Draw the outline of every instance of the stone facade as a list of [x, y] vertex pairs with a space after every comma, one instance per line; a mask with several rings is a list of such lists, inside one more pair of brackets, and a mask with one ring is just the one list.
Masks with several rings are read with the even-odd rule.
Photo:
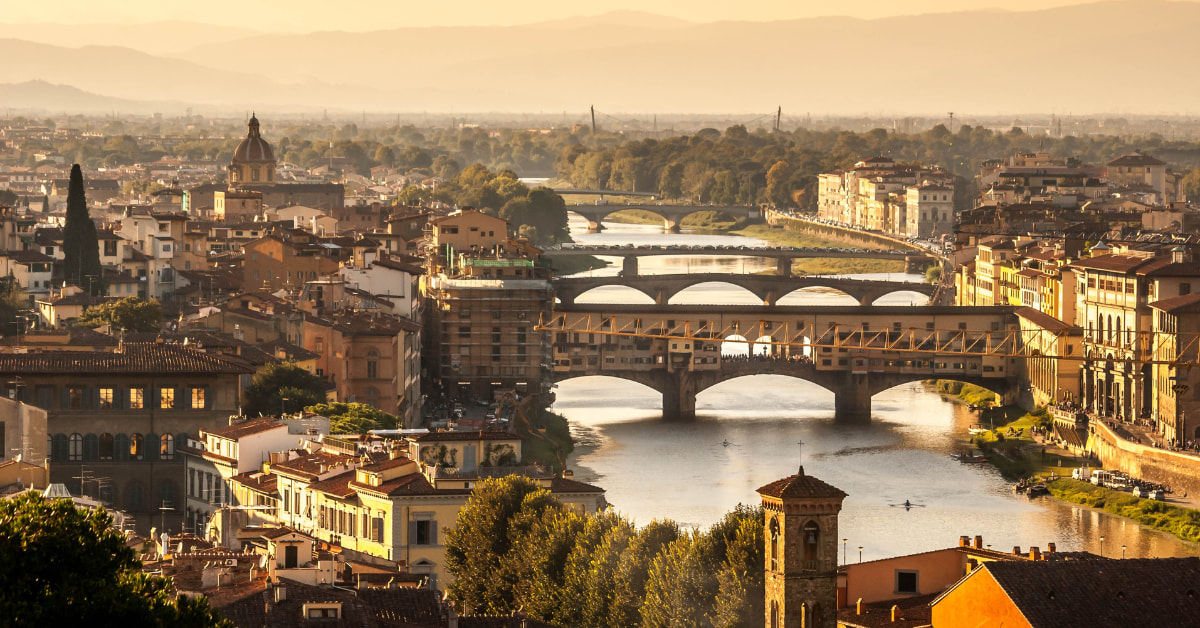
[[799, 473], [766, 485], [758, 490], [764, 506], [765, 578], [765, 628], [836, 628], [837, 593], [838, 517], [845, 493], [815, 478], [805, 475], [802, 466]]

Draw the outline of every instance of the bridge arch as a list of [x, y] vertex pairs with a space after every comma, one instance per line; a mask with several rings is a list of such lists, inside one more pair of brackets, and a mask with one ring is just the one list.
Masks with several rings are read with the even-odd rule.
[[[703, 305], [707, 304], [730, 305], [761, 305], [765, 299], [765, 295], [748, 287], [739, 285], [731, 281], [723, 281], [704, 278], [698, 278], [692, 281], [684, 280], [674, 287], [667, 297], [667, 303], [674, 305]], [[713, 289], [718, 287], [724, 290], [733, 290], [737, 298], [723, 299], [717, 302], [703, 295], [707, 292], [711, 293]]]
[[790, 290], [778, 299], [777, 304], [782, 306], [795, 305], [799, 306], [812, 305], [814, 300], [819, 301], [819, 305], [860, 305], [859, 299], [838, 287], [817, 283]]
[[655, 294], [633, 286], [614, 284], [593, 287], [572, 296], [571, 300], [575, 303], [610, 303], [633, 304], [655, 304]]
[[[930, 301], [930, 296], [918, 290], [904, 289], [896, 289], [878, 296], [869, 303], [863, 305], [928, 305]], [[901, 301], [906, 298], [910, 299], [906, 302]]]

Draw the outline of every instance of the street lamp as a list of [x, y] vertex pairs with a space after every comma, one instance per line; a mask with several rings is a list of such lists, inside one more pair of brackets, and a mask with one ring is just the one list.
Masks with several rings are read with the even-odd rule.
[[283, 419], [286, 412], [285, 406], [286, 402], [291, 399], [287, 397], [281, 397], [281, 411], [280, 418]]
[[1122, 559], [1125, 559], [1126, 545], [1123, 544], [1121, 547], [1122, 555], [1121, 554]]
[[1100, 555], [1103, 559], [1104, 553], [1104, 543], [1105, 537], [1106, 536], [1102, 535], [1098, 538], [1100, 538]]
[[844, 537], [843, 542], [843, 565], [847, 564], [847, 545], [848, 539]]
[[862, 561], [862, 558], [863, 546], [858, 546], [859, 556], [859, 563], [863, 562]]

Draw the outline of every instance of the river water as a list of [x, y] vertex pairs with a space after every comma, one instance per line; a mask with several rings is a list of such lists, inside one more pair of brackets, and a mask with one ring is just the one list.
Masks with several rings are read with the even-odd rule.
[[[960, 535], [983, 535], [984, 543], [1002, 551], [1056, 543], [1058, 551], [1092, 550], [1110, 556], [1147, 557], [1200, 555], [1200, 548], [1107, 514], [1044, 497], [1032, 500], [1015, 493], [990, 465], [963, 465], [948, 455], [963, 448], [974, 413], [914, 383], [875, 396], [871, 425], [847, 426], [833, 423], [833, 394], [806, 381], [767, 375], [735, 379], [702, 392], [697, 399], [697, 420], [688, 423], [662, 422], [660, 395], [635, 383], [608, 377], [582, 377], [559, 384], [554, 410], [569, 418], [578, 447], [568, 461], [579, 480], [602, 486], [616, 509], [643, 524], [655, 518], [669, 518], [689, 527], [708, 527], [738, 503], [757, 503], [756, 488], [795, 472], [798, 466], [849, 493], [839, 523], [848, 559], [855, 562], [861, 545], [863, 561], [936, 549], [956, 544]], [[585, 234], [585, 225], [572, 215], [571, 228], [577, 242], [593, 244], [707, 244], [761, 245], [765, 242], [737, 236], [694, 233], [666, 234], [657, 226], [611, 224], [601, 234]], [[641, 257], [638, 270], [643, 274], [686, 272], [754, 272], [775, 267], [770, 259], [662, 257]], [[757, 304], [751, 293], [728, 285], [701, 285], [677, 295], [672, 303]], [[649, 298], [631, 289], [607, 288], [589, 292], [578, 302], [649, 303]], [[791, 295], [783, 304], [853, 304], [853, 298], [816, 288]], [[923, 304], [925, 296], [899, 291], [879, 303]], [[745, 353], [745, 345], [727, 343], [726, 353]], [[922, 276], [898, 275], [872, 277], [920, 281]], [[619, 264], [591, 273], [616, 274]], [[904, 501], [917, 505], [906, 511]]]

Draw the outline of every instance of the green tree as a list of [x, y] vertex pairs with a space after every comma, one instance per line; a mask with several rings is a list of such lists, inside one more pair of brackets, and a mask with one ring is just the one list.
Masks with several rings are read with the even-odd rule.
[[1181, 190], [1185, 199], [1192, 202], [1200, 201], [1200, 167], [1195, 167], [1188, 171], [1181, 181]]
[[302, 368], [293, 362], [274, 362], [261, 366], [253, 377], [251, 383], [243, 392], [243, 409], [246, 414], [252, 416], [261, 415], [268, 416], [283, 412], [294, 412], [299, 409], [324, 403], [326, 399], [324, 382], [317, 376]]
[[942, 268], [940, 265], [934, 265], [927, 268], [925, 274], [926, 282], [935, 284], [941, 282]]
[[608, 625], [613, 626], [643, 626], [642, 610], [645, 591], [651, 565], [655, 557], [679, 537], [681, 533], [678, 525], [673, 522], [655, 520], [639, 531], [636, 537], [629, 543], [629, 549], [621, 554], [615, 571]]
[[373, 429], [396, 429], [398, 424], [398, 418], [364, 403], [353, 403], [336, 402], [318, 404], [304, 408], [306, 411], [313, 412], [331, 418], [331, 431], [336, 434], [361, 434]]
[[80, 164], [74, 164], [71, 171], [68, 188], [67, 211], [63, 234], [63, 276], [66, 283], [82, 287], [94, 295], [103, 293], [103, 276], [99, 256], [98, 239], [95, 224], [89, 216]]
[[119, 329], [138, 332], [151, 332], [160, 331], [162, 324], [162, 306], [156, 299], [144, 300], [137, 297], [127, 297], [118, 301], [105, 303], [89, 308], [77, 319], [76, 326], [94, 328], [107, 324], [114, 330]]
[[718, 590], [715, 574], [707, 560], [706, 537], [698, 531], [691, 531], [673, 542], [653, 560], [647, 581], [645, 597], [641, 612], [643, 621], [641, 625], [647, 628], [675, 628], [712, 626], [707, 613]]
[[766, 195], [769, 202], [778, 207], [787, 207], [792, 205], [791, 188], [790, 184], [791, 174], [791, 168], [787, 162], [781, 160], [775, 162], [768, 171], [766, 177]]
[[10, 274], [6, 277], [0, 278], [0, 333], [6, 335], [14, 335], [22, 333], [25, 329], [24, 322], [17, 317], [28, 311], [30, 303], [28, 298], [13, 275]]
[[153, 626], [194, 628], [209, 627], [232, 628], [232, 623], [222, 619], [204, 598], [173, 597], [170, 579], [142, 574], [134, 551], [127, 547], [125, 537], [111, 529], [111, 518], [102, 508], [90, 512], [76, 508], [70, 500], [48, 501], [36, 493], [27, 493], [14, 498], [0, 500], [0, 582], [0, 608], [4, 609], [0, 624], [8, 626], [43, 626], [87, 624], [106, 626]]
[[454, 576], [454, 582], [448, 588], [448, 595], [462, 606], [463, 612], [475, 614], [506, 614], [515, 609], [516, 588], [524, 584], [515, 580], [511, 575], [523, 571], [525, 562], [514, 559], [524, 555], [523, 548], [517, 546], [515, 555], [513, 538], [524, 538], [528, 529], [549, 509], [562, 509], [556, 499], [529, 479], [519, 476], [509, 476], [497, 479], [486, 479], [477, 483], [467, 504], [459, 513], [455, 528], [447, 532], [446, 549], [447, 570]]

